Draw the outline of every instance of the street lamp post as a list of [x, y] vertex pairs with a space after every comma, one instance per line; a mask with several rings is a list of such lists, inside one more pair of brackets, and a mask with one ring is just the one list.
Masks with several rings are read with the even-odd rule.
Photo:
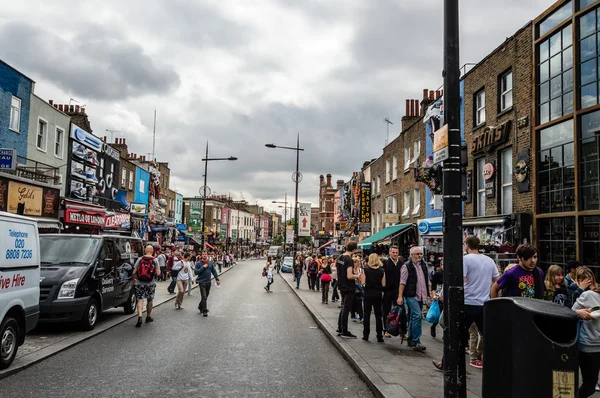
[[297, 143], [296, 147], [290, 147], [278, 146], [274, 144], [266, 144], [265, 146], [269, 148], [276, 148], [292, 150], [296, 151], [297, 155], [296, 160], [296, 170], [293, 178], [295, 183], [295, 189], [294, 222], [294, 242], [293, 246], [294, 250], [293, 258], [296, 258], [298, 235], [298, 186], [300, 181], [299, 164], [299, 152], [305, 150], [299, 147], [299, 132], [297, 135]]
[[203, 251], [205, 248], [205, 232], [206, 210], [207, 186], [207, 171], [208, 161], [234, 161], [238, 158], [233, 156], [226, 158], [208, 158], [209, 153], [208, 142], [207, 140], [206, 149], [206, 157], [201, 160], [205, 163], [204, 182], [202, 200], [203, 198], [202, 221], [202, 237], [201, 241]]

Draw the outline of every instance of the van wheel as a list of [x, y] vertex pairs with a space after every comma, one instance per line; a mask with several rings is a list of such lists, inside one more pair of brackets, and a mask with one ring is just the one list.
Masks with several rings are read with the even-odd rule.
[[134, 292], [134, 290], [132, 287], [128, 301], [124, 304], [124, 310], [125, 314], [133, 314], [137, 309], [137, 299]]
[[97, 300], [93, 298], [88, 302], [88, 304], [83, 314], [81, 319], [80, 324], [83, 330], [90, 331], [88, 330], [93, 330], [96, 325], [100, 312]]
[[18, 349], [19, 333], [19, 329], [17, 321], [12, 317], [5, 318], [0, 326], [0, 369], [5, 369], [9, 367], [15, 358]]

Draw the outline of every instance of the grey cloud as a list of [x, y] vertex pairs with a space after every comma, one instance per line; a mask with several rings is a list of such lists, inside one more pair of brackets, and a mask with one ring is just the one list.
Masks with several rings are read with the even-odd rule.
[[86, 31], [78, 33], [70, 40], [64, 40], [57, 35], [26, 23], [15, 22], [6, 24], [0, 28], [0, 35], [6, 40], [3, 50], [5, 60], [29, 72], [33, 78], [51, 81], [66, 92], [84, 98], [107, 100], [121, 99], [152, 94], [167, 94], [180, 84], [179, 76], [173, 67], [153, 59], [146, 53], [141, 45], [127, 40], [114, 29], [109, 30], [98, 26], [88, 27]]

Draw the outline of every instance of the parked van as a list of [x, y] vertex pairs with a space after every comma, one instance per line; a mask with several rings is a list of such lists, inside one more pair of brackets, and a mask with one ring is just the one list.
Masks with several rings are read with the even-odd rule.
[[78, 322], [84, 330], [92, 330], [96, 325], [98, 318], [103, 311], [116, 307], [122, 306], [128, 315], [136, 311], [136, 302], [132, 282], [132, 273], [135, 262], [143, 253], [143, 244], [139, 238], [111, 235], [43, 234], [40, 239], [41, 276], [40, 281], [40, 323]]
[[11, 364], [15, 357], [19, 346], [24, 343], [26, 333], [36, 327], [39, 315], [40, 274], [39, 239], [36, 220], [0, 211], [0, 369], [5, 369]]
[[283, 248], [280, 246], [270, 246], [267, 253], [268, 256], [274, 258], [279, 258], [283, 256]]

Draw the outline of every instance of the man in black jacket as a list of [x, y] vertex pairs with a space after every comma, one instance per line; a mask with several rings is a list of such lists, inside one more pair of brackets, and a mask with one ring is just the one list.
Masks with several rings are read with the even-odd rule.
[[[382, 313], [383, 319], [384, 326], [392, 307], [395, 304], [398, 297], [399, 284], [400, 280], [400, 271], [403, 264], [402, 263], [399, 258], [399, 249], [396, 245], [390, 247], [389, 252], [389, 258], [384, 261], [383, 265], [385, 272], [386, 286], [384, 289], [384, 294], [382, 303], [383, 309]], [[384, 336], [388, 337], [392, 337], [387, 331]]]

